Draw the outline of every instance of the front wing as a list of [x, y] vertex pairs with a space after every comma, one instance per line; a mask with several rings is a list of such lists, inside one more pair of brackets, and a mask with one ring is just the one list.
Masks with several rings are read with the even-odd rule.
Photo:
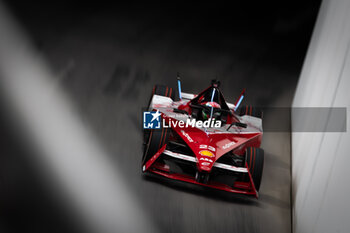
[[142, 168], [143, 172], [149, 172], [163, 176], [172, 179], [182, 181], [212, 188], [233, 193], [249, 195], [256, 196], [254, 197], [258, 198], [258, 193], [255, 187], [250, 173], [247, 164], [245, 164], [245, 167], [237, 167], [230, 165], [216, 162], [213, 166], [213, 169], [225, 170], [226, 171], [247, 176], [246, 181], [234, 181], [233, 185], [227, 185], [227, 184], [209, 180], [207, 183], [203, 183], [197, 182], [193, 175], [183, 174], [179, 172], [173, 172], [168, 165], [160, 162], [158, 162], [162, 156], [166, 156], [174, 159], [180, 162], [184, 162], [193, 166], [196, 166], [197, 159], [194, 157], [166, 150], [166, 143], [159, 151], [148, 160]]

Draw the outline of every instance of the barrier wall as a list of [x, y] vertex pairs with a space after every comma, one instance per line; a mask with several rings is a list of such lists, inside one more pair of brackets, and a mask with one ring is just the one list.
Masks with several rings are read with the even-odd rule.
[[[293, 231], [297, 233], [314, 232], [320, 233], [341, 232], [350, 232], [350, 136], [349, 132], [293, 132], [292, 137], [292, 171]], [[296, 91], [292, 107], [346, 107], [347, 118], [346, 123], [348, 131], [349, 127], [350, 89], [350, 55], [349, 51], [350, 41], [350, 1], [345, 0], [339, 1], [323, 0], [321, 7]], [[292, 130], [298, 126], [318, 122], [318, 118], [302, 119], [292, 113]], [[328, 120], [321, 123], [321, 128], [327, 128], [327, 124], [335, 123]]]

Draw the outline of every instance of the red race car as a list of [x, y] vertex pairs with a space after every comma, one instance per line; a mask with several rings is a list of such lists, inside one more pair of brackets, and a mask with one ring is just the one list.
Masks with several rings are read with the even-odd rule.
[[257, 198], [262, 176], [264, 159], [264, 151], [260, 148], [262, 137], [262, 113], [259, 109], [249, 106], [239, 107], [244, 95], [244, 89], [235, 104], [227, 103], [219, 89], [220, 83], [214, 79], [209, 87], [197, 95], [181, 92], [180, 80], [178, 79], [179, 101], [174, 101], [174, 89], [164, 86], [156, 85], [153, 89], [148, 111], [143, 113], [144, 127], [144, 151], [142, 161], [142, 171], [159, 175], [169, 178], [230, 192], [255, 196]]

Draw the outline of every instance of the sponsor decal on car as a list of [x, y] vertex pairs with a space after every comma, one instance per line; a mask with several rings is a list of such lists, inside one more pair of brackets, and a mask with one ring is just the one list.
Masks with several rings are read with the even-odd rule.
[[213, 161], [213, 160], [206, 158], [200, 158], [200, 160], [202, 160], [207, 161], [212, 163]]
[[211, 157], [215, 157], [215, 156], [211, 151], [207, 150], [202, 150], [198, 153], [201, 154], [203, 156]]
[[208, 149], [214, 152], [216, 151], [214, 147], [202, 144], [198, 147], [201, 149]]
[[236, 144], [235, 142], [230, 142], [228, 143], [223, 146], [222, 145], [222, 149], [227, 149]]
[[186, 137], [189, 142], [193, 142], [193, 139], [183, 130], [181, 130], [181, 133]]
[[201, 165], [205, 166], [209, 166], [211, 164], [207, 162], [202, 162]]

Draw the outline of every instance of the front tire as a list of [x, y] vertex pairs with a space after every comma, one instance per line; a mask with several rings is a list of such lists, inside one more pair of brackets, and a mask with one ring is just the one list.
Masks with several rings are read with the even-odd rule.
[[248, 166], [249, 171], [251, 174], [256, 190], [259, 191], [263, 171], [264, 159], [264, 150], [260, 148], [251, 147], [247, 147], [246, 150], [246, 162]]
[[161, 128], [163, 129], [157, 129], [153, 130], [150, 132], [148, 140], [145, 145], [144, 153], [142, 159], [142, 166], [155, 154], [159, 151], [159, 149], [163, 147], [168, 141], [169, 137], [170, 129], [166, 128]]
[[[167, 142], [169, 135], [168, 129], [164, 129], [150, 130], [144, 129], [144, 137], [142, 162], [142, 166]], [[154, 94], [162, 96], [169, 97], [174, 100], [175, 95], [173, 89], [167, 86], [161, 85], [155, 85], [152, 90], [151, 96], [148, 104], [148, 108], [151, 108], [150, 107], [151, 102]], [[151, 110], [153, 109], [148, 109]]]

